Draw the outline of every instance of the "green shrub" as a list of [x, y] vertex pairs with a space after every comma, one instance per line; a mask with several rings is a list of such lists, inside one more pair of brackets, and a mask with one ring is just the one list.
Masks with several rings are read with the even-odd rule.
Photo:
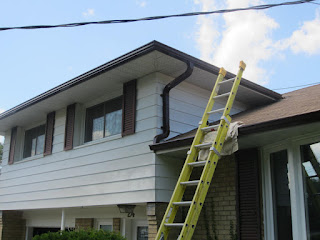
[[86, 230], [68, 231], [52, 232], [46, 233], [33, 237], [33, 240], [125, 240], [125, 238], [118, 233], [100, 230], [96, 230], [92, 229], [93, 230]]

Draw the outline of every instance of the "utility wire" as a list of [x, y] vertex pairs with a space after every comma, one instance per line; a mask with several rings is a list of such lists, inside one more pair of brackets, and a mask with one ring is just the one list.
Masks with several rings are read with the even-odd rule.
[[273, 89], [270, 90], [282, 90], [295, 88], [309, 86], [313, 85], [320, 84], [320, 82], [316, 82], [312, 83], [301, 85], [294, 86], [281, 88]]
[[147, 17], [134, 19], [110, 20], [100, 21], [84, 22], [72, 23], [53, 25], [37, 25], [31, 26], [9, 27], [4, 27], [0, 28], [0, 31], [19, 29], [31, 30], [34, 29], [60, 28], [65, 27], [75, 27], [87, 25], [98, 24], [106, 24], [125, 23], [143, 21], [147, 21], [163, 19], [169, 18], [184, 17], [204, 15], [228, 13], [232, 12], [252, 10], [263, 10], [276, 7], [282, 6], [295, 5], [314, 2], [316, 0], [301, 0], [299, 1], [285, 2], [274, 4], [270, 4], [260, 5], [243, 8], [225, 9], [212, 11], [202, 12], [192, 12], [179, 14], [167, 15]]

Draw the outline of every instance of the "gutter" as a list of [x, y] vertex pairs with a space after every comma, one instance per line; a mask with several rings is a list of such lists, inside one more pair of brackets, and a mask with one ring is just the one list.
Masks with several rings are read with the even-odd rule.
[[187, 70], [172, 81], [165, 86], [161, 95], [163, 104], [163, 122], [162, 131], [164, 131], [160, 134], [155, 136], [153, 142], [155, 144], [168, 137], [170, 133], [170, 121], [169, 108], [170, 110], [169, 103], [169, 94], [171, 89], [172, 89], [185, 80], [193, 74], [194, 65], [191, 61], [187, 61], [189, 62], [186, 62], [187, 66]]
[[[280, 129], [292, 127], [310, 123], [319, 122], [320, 116], [320, 111], [312, 112], [300, 115], [278, 119], [268, 121], [255, 124], [246, 125], [240, 126], [238, 130], [239, 132], [238, 138], [249, 135], [259, 133]], [[188, 137], [177, 139], [171, 140], [161, 143], [155, 143], [149, 146], [151, 151], [152, 150], [155, 152], [161, 150], [166, 150], [185, 146], [189, 146], [193, 143], [194, 136], [190, 136], [192, 137]]]
[[[198, 68], [214, 74], [218, 74], [219, 68], [201, 60], [180, 51], [161, 43], [156, 41], [153, 41], [145, 45], [119, 57], [93, 69], [70, 80], [37, 96], [14, 107], [0, 114], [0, 120], [1, 120], [29, 107], [55, 95], [90, 79], [112, 69], [120, 66], [124, 64], [137, 58], [147, 54], [153, 51], [158, 51], [172, 57], [185, 62], [192, 62], [194, 66]], [[259, 85], [242, 78], [241, 86], [252, 90], [258, 92], [263, 95], [275, 101], [281, 99], [282, 99], [282, 95]], [[226, 79], [231, 78], [236, 75], [228, 73], [227, 72]]]

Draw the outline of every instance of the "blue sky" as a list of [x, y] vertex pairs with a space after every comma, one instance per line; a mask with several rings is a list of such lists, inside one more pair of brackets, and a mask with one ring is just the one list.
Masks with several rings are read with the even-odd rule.
[[[306, 84], [320, 81], [318, 71], [320, 60], [320, 5], [304, 4], [295, 6], [281, 7], [265, 11], [250, 11], [211, 16], [181, 18], [124, 24], [102, 25], [95, 25], [73, 28], [38, 30], [17, 30], [0, 32], [0, 72], [1, 76], [0, 111], [6, 110], [78, 75], [147, 43], [153, 40], [157, 40], [194, 56], [231, 71], [236, 71], [239, 60], [244, 59], [247, 63], [246, 78], [273, 89]], [[130, 18], [227, 8], [242, 7], [266, 3], [259, 0], [182, 0], [172, 1], [130, 0], [118, 1], [102, 0], [54, 1], [32, 0], [0, 1], [0, 27], [45, 24], [57, 24], [75, 22]], [[286, 92], [296, 89], [286, 89], [278, 92]]]

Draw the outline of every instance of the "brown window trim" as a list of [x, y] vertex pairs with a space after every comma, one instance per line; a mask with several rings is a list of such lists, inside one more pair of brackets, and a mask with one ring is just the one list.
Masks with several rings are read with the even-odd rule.
[[65, 151], [73, 149], [73, 144], [75, 119], [75, 112], [76, 104], [72, 104], [68, 106], [66, 112], [65, 133], [64, 144], [64, 149]]

